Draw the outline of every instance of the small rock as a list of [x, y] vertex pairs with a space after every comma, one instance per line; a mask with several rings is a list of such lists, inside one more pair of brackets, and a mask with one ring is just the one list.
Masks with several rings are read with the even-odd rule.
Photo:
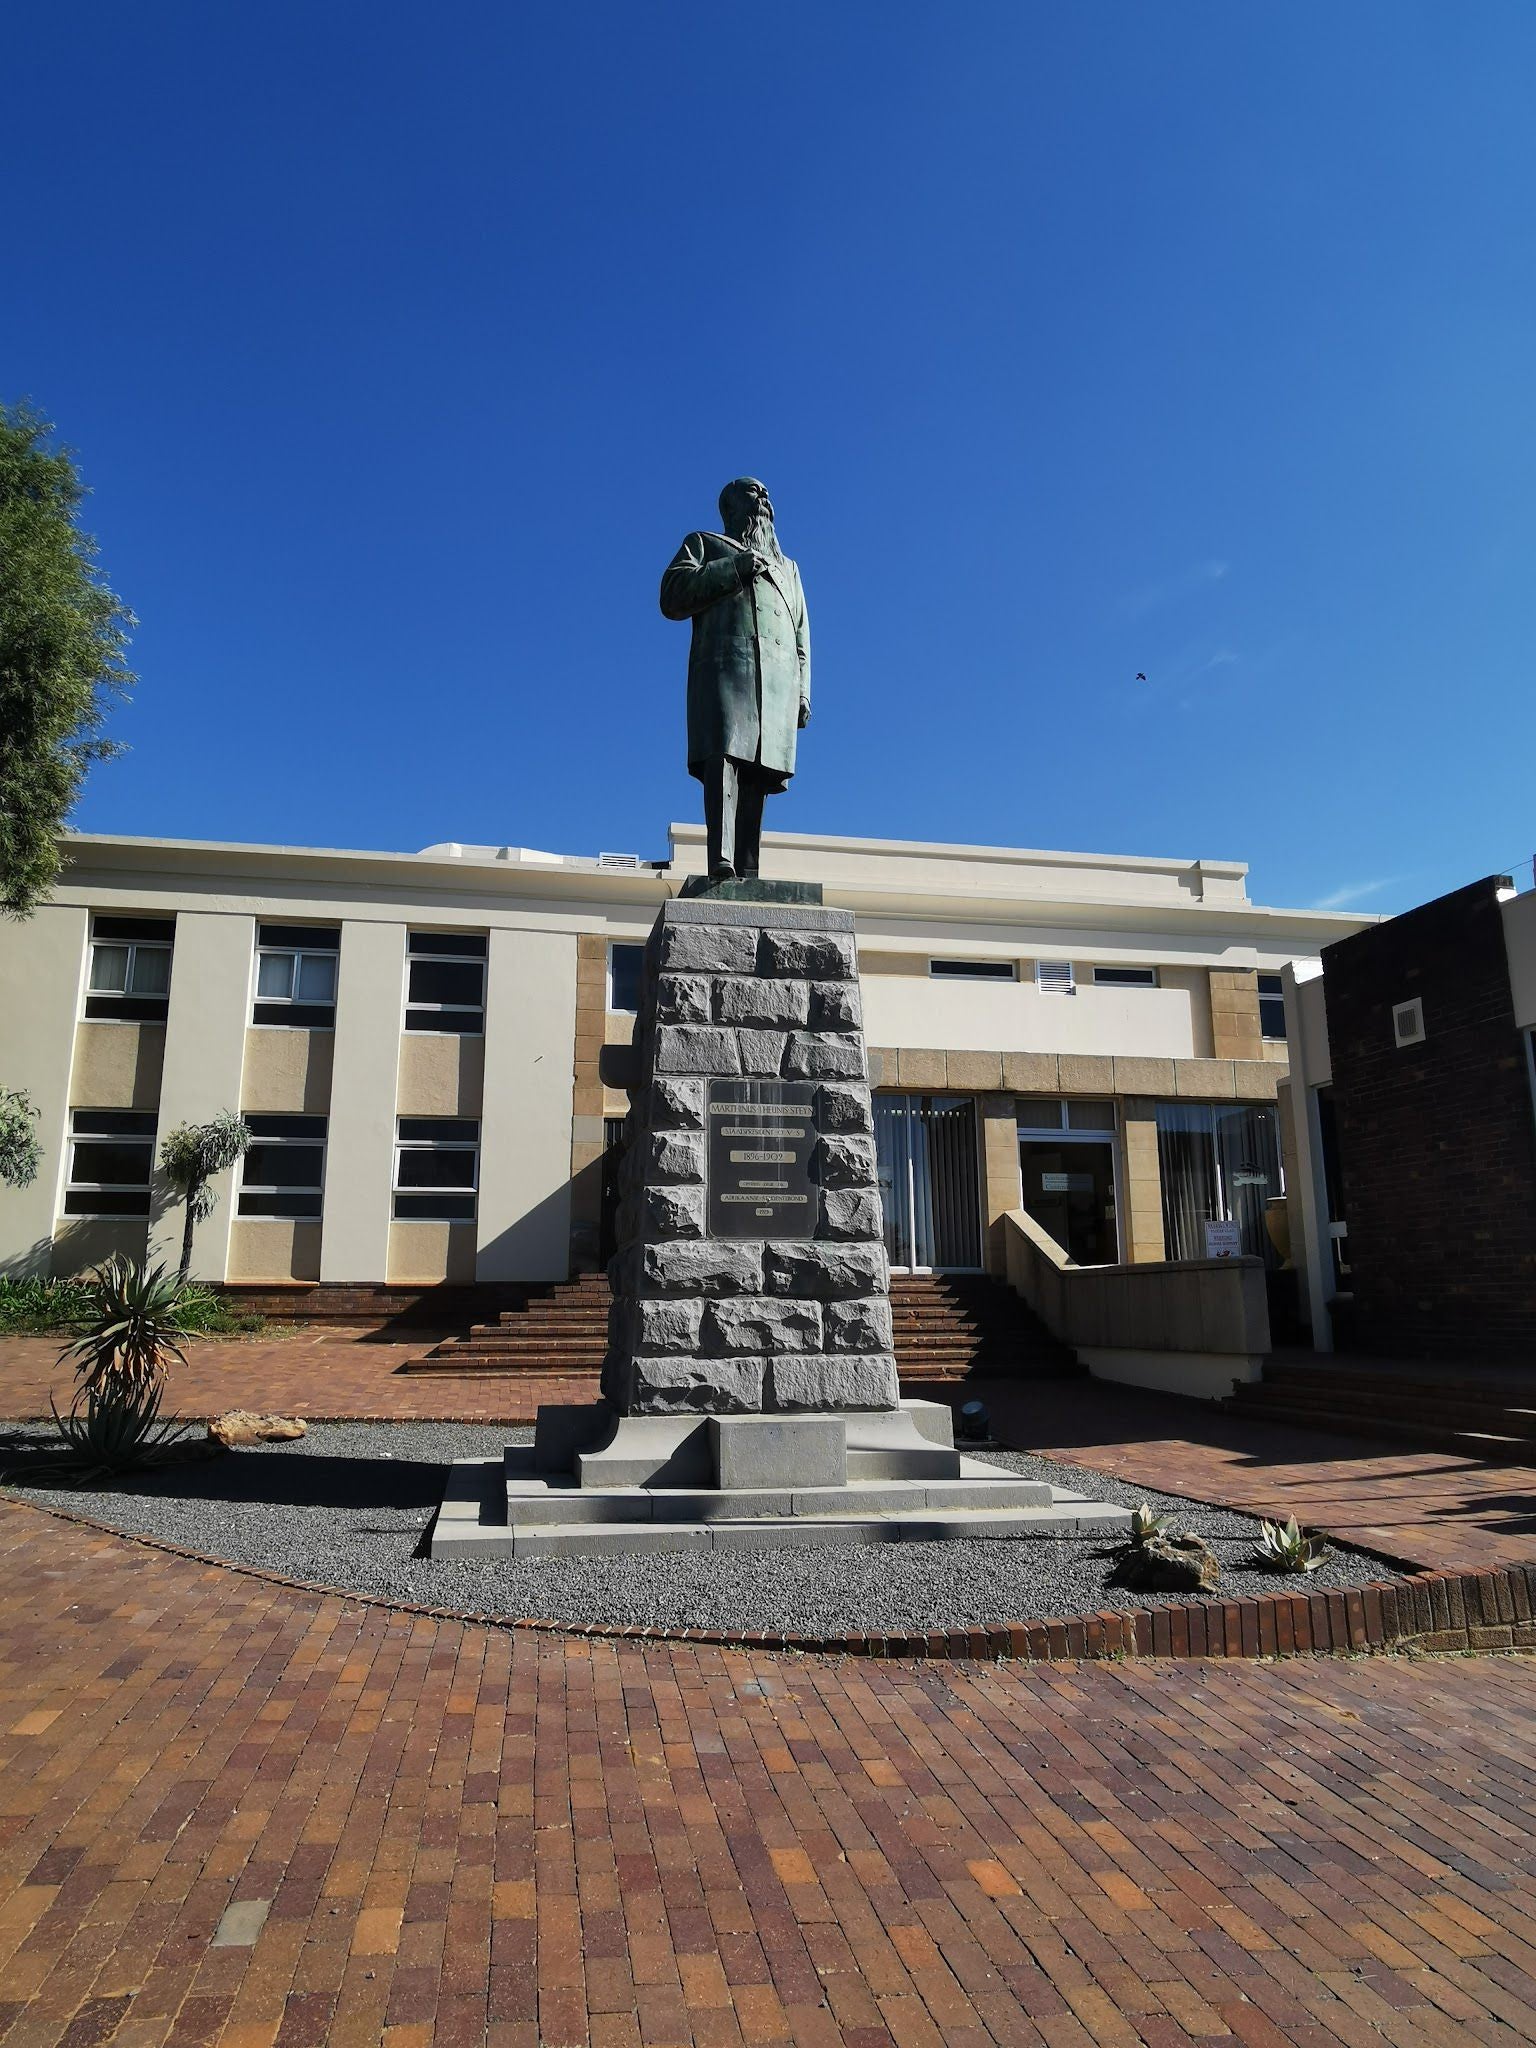
[[236, 1409], [208, 1422], [208, 1438], [228, 1449], [266, 1442], [292, 1440], [303, 1437], [307, 1431], [307, 1423], [299, 1419]]
[[1128, 1548], [1117, 1563], [1110, 1580], [1133, 1589], [1155, 1591], [1213, 1591], [1219, 1576], [1219, 1559], [1199, 1536], [1177, 1533], [1152, 1537], [1146, 1544]]

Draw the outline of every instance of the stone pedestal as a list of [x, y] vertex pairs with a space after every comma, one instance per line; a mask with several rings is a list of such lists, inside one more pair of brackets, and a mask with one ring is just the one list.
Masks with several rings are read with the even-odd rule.
[[609, 1337], [599, 1403], [541, 1408], [533, 1447], [456, 1465], [430, 1544], [433, 1556], [535, 1555], [1045, 1534], [1122, 1524], [1129, 1516], [957, 1453], [947, 1407], [899, 1399], [852, 915], [804, 899], [820, 891], [794, 884], [792, 901], [773, 901], [774, 885], [740, 883], [667, 903], [649, 939], [634, 1043]]

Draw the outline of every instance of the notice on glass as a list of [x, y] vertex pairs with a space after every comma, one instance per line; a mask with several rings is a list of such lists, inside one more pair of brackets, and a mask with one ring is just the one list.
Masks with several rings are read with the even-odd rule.
[[707, 1118], [708, 1229], [713, 1237], [810, 1238], [815, 1234], [817, 1206], [811, 1172], [815, 1143], [815, 1084], [772, 1080], [712, 1080], [708, 1085]]
[[1236, 1221], [1213, 1220], [1207, 1219], [1204, 1223], [1206, 1258], [1227, 1258], [1241, 1255], [1241, 1225]]

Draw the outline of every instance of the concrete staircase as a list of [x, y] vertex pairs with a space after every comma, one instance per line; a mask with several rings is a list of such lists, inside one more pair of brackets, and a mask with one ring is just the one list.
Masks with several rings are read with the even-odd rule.
[[1536, 1373], [1490, 1371], [1484, 1379], [1468, 1378], [1464, 1369], [1449, 1367], [1442, 1371], [1422, 1361], [1395, 1367], [1346, 1360], [1267, 1361], [1262, 1381], [1240, 1384], [1222, 1406], [1231, 1413], [1328, 1433], [1384, 1439], [1492, 1462], [1536, 1463]]
[[[963, 1378], [1068, 1378], [1084, 1372], [1072, 1350], [1055, 1340], [1021, 1298], [1004, 1283], [983, 1275], [892, 1275], [891, 1294], [896, 1355], [902, 1383], [950, 1382]], [[537, 1292], [493, 1322], [474, 1326], [467, 1334], [448, 1338], [402, 1368], [406, 1373], [488, 1378], [508, 1375], [565, 1378], [596, 1376], [605, 1352], [609, 1291], [605, 1276], [587, 1275]]]

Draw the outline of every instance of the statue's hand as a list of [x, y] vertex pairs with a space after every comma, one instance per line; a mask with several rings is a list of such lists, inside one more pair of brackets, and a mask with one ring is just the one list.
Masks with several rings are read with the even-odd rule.
[[810, 716], [810, 705], [806, 702], [802, 701], [799, 708], [798, 719], [798, 727], [802, 729], [808, 724]]
[[766, 572], [766, 561], [751, 549], [742, 549], [739, 553], [737, 559], [738, 572], [743, 589], [747, 586], [758, 576]]

